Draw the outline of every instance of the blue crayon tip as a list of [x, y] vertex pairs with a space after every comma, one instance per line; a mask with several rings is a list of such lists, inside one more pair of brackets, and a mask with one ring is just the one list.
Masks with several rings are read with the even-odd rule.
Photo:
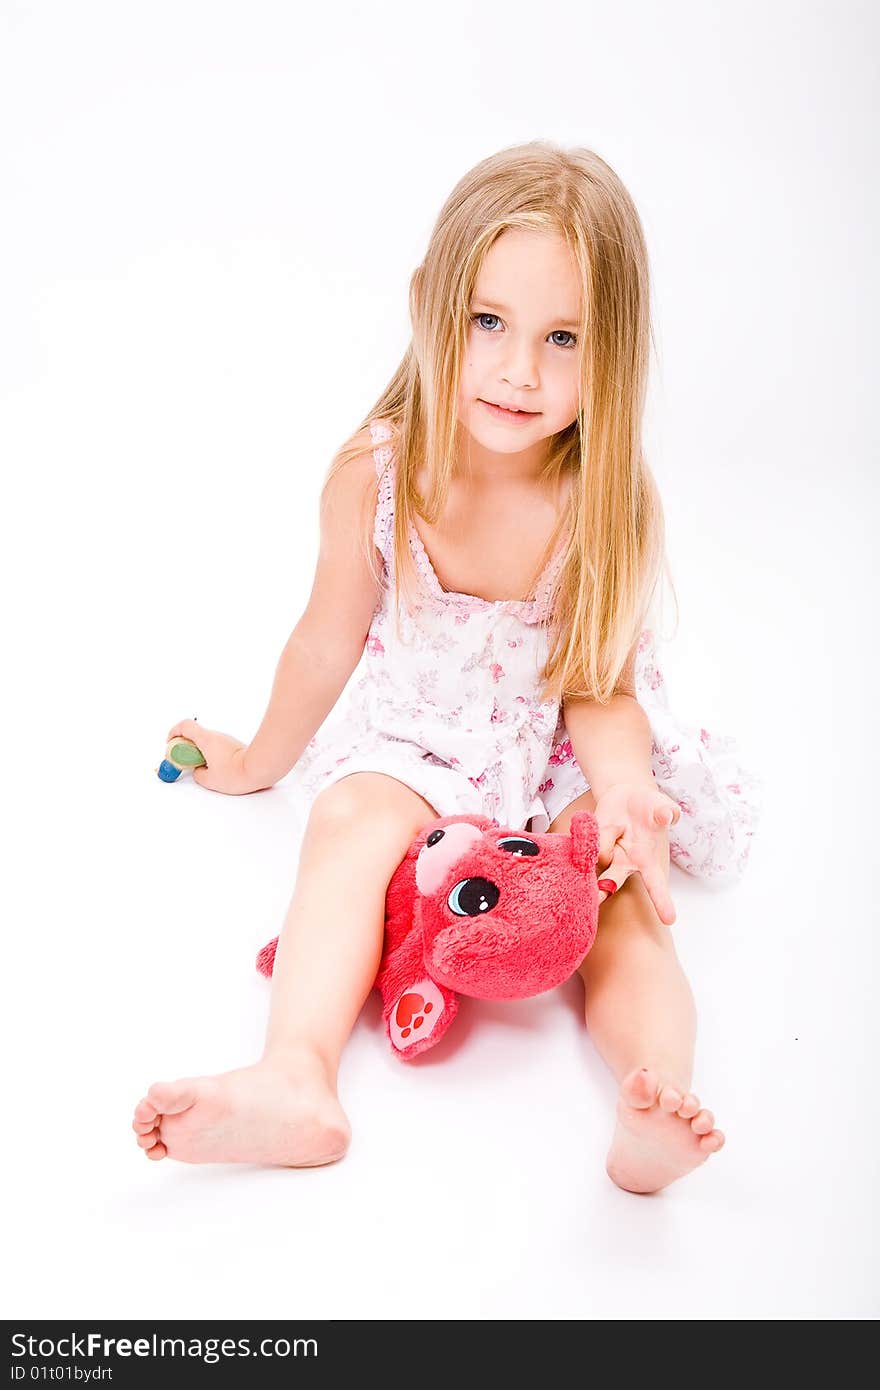
[[179, 769], [177, 768], [166, 759], [163, 759], [157, 771], [159, 778], [165, 782], [171, 783], [177, 780], [181, 774]]

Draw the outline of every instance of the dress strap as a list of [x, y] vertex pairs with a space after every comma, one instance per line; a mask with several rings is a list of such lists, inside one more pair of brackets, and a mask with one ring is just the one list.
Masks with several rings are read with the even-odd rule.
[[374, 545], [381, 553], [390, 572], [392, 565], [393, 537], [394, 487], [393, 449], [386, 445], [382, 446], [381, 442], [392, 438], [392, 432], [389, 426], [381, 421], [372, 421], [370, 425], [371, 436], [374, 444], [373, 457], [379, 479], [373, 536]]

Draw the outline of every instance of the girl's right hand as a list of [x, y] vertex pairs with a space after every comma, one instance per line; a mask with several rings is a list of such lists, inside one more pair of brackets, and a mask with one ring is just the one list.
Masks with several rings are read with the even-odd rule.
[[246, 745], [229, 735], [207, 729], [192, 719], [185, 719], [173, 725], [168, 734], [168, 742], [175, 737], [182, 737], [190, 740], [201, 750], [207, 765], [193, 769], [194, 780], [208, 789], [231, 795], [241, 795], [264, 789], [266, 784], [257, 783], [246, 774], [243, 761]]

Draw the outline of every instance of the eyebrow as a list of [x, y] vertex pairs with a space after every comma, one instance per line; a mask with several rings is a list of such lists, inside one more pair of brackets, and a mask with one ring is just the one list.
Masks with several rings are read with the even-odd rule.
[[[482, 303], [492, 310], [497, 310], [502, 313], [507, 314], [513, 312], [509, 306], [505, 306], [498, 303], [494, 303], [487, 298], [477, 295], [472, 295], [473, 303]], [[579, 327], [579, 321], [577, 317], [568, 317], [562, 314], [549, 316], [551, 321], [564, 324], [570, 326]]]

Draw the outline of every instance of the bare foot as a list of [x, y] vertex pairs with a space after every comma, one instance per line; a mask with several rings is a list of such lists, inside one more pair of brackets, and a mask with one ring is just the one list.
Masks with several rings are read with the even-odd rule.
[[304, 1059], [287, 1071], [264, 1062], [222, 1074], [154, 1084], [135, 1108], [133, 1126], [138, 1144], [152, 1161], [168, 1156], [189, 1163], [217, 1162], [293, 1166], [319, 1166], [342, 1158], [350, 1141], [350, 1126], [318, 1058]]
[[617, 1110], [617, 1127], [606, 1162], [606, 1172], [619, 1187], [635, 1193], [649, 1193], [659, 1190], [704, 1162], [707, 1157], [721, 1148], [725, 1141], [723, 1133], [715, 1127], [712, 1112], [701, 1108], [697, 1097], [673, 1086], [660, 1084], [656, 1073], [646, 1068], [634, 1070], [622, 1081]]

